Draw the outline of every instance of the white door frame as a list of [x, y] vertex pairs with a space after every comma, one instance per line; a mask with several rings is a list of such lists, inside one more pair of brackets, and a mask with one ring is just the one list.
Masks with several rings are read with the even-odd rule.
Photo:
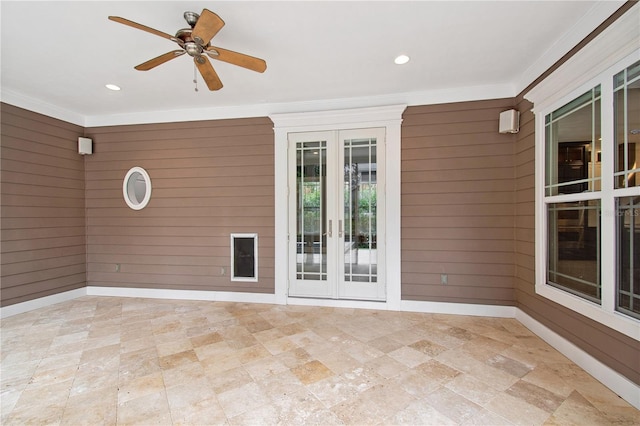
[[[385, 174], [385, 127], [342, 130], [303, 132], [288, 132], [289, 163], [288, 167], [289, 205], [288, 258], [289, 262], [288, 285], [289, 297], [307, 297], [356, 300], [386, 301], [385, 239]], [[345, 251], [345, 239], [347, 231], [347, 217], [345, 217], [345, 153], [346, 143], [353, 139], [374, 140], [377, 175], [376, 180], [377, 205], [376, 214], [376, 270], [375, 274], [376, 280], [372, 282], [346, 279], [346, 258], [353, 260]], [[315, 154], [325, 153], [311, 157], [320, 161], [324, 157], [322, 188], [324, 204], [323, 210], [327, 215], [320, 220], [326, 225], [325, 234], [320, 231], [327, 238], [321, 240], [320, 246], [325, 248], [324, 254], [320, 253], [324, 260], [317, 266], [324, 265], [324, 280], [321, 272], [316, 280], [299, 277], [298, 267], [302, 259], [298, 258], [298, 226], [299, 201], [297, 194], [299, 190], [296, 170], [298, 165], [298, 143], [312, 143], [314, 148], [307, 148], [300, 153], [301, 157], [305, 157], [304, 151], [311, 151]], [[321, 141], [325, 142], [323, 147], [315, 146]], [[362, 145], [358, 148], [370, 148]], [[316, 276], [315, 272], [311, 272], [311, 276]]]
[[389, 106], [344, 110], [269, 115], [274, 124], [275, 142], [274, 150], [275, 162], [274, 178], [275, 195], [275, 255], [274, 264], [275, 295], [277, 302], [283, 304], [292, 303], [303, 304], [305, 299], [291, 300], [288, 296], [288, 195], [288, 133], [340, 130], [347, 130], [361, 128], [384, 127], [386, 131], [385, 151], [386, 165], [386, 215], [385, 219], [386, 235], [386, 268], [387, 298], [386, 302], [366, 302], [329, 299], [310, 299], [309, 304], [317, 305], [366, 307], [399, 310], [401, 295], [401, 236], [400, 218], [401, 132], [402, 115], [407, 105], [393, 105]]

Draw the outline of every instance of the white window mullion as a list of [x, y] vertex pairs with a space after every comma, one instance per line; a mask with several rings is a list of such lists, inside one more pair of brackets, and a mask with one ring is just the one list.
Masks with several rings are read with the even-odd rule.
[[545, 197], [546, 189], [546, 168], [545, 145], [546, 130], [545, 119], [545, 113], [535, 110], [535, 185], [534, 189], [535, 193], [535, 232], [536, 236], [535, 241], [535, 285], [536, 293], [548, 296], [544, 294], [548, 287], [546, 283], [547, 247], [547, 243], [548, 235], [547, 205]]
[[616, 269], [615, 265], [616, 259], [616, 220], [615, 205], [613, 193], [614, 181], [613, 175], [614, 169], [614, 133], [613, 102], [613, 79], [611, 75], [604, 74], [601, 80], [601, 133], [602, 139], [601, 148], [602, 152], [601, 159], [601, 174], [602, 178], [601, 193], [601, 236], [601, 274], [602, 292], [601, 305], [604, 312], [615, 313], [616, 293]]

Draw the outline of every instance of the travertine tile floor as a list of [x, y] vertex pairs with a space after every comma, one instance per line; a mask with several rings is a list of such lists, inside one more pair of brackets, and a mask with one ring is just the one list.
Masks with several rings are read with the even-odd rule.
[[84, 297], [2, 320], [1, 397], [1, 424], [6, 425], [41, 424], [90, 425], [111, 424], [275, 425], [330, 424], [438, 424], [532, 425], [545, 424], [639, 424], [640, 413], [514, 320], [444, 315], [313, 307], [101, 297]]

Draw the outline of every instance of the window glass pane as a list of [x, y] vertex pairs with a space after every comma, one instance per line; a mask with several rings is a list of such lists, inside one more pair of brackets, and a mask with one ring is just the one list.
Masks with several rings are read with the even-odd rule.
[[640, 180], [636, 176], [640, 171], [638, 160], [640, 160], [640, 61], [614, 76], [614, 124], [615, 128], [614, 139], [616, 148], [614, 149], [615, 161], [615, 188], [631, 187], [640, 185]]
[[566, 115], [570, 114], [576, 110], [588, 105], [591, 103], [593, 95], [593, 90], [590, 90], [567, 104], [559, 108], [550, 114], [550, 119], [554, 121], [562, 118]]
[[616, 200], [617, 222], [617, 310], [629, 315], [640, 319], [640, 197], [624, 197]]
[[600, 143], [600, 85], [553, 112], [545, 117], [545, 149], [546, 157], [545, 192], [547, 196], [600, 190]]
[[592, 301], [599, 303], [601, 297], [600, 264], [600, 200], [595, 200], [563, 203], [552, 203], [548, 205], [547, 274], [547, 283]]
[[327, 153], [326, 141], [319, 142], [299, 142], [296, 146], [296, 158], [297, 176], [296, 193], [297, 215], [297, 252], [296, 256], [297, 272], [297, 279], [327, 281], [327, 261], [326, 252], [327, 248], [326, 233], [326, 175]]
[[377, 279], [377, 226], [376, 222], [377, 212], [377, 141], [374, 137], [370, 139], [352, 139], [344, 141], [344, 258], [344, 281], [349, 282], [368, 282], [375, 283]]
[[637, 79], [640, 78], [640, 60], [629, 67], [627, 69], [627, 81], [632, 81]]

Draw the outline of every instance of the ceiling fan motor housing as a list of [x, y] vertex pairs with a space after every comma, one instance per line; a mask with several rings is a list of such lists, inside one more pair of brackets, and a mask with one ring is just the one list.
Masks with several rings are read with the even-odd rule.
[[180, 40], [184, 43], [184, 48], [188, 55], [195, 57], [199, 57], [203, 52], [205, 46], [202, 45], [192, 38], [192, 29], [182, 29], [177, 32], [175, 37]]

